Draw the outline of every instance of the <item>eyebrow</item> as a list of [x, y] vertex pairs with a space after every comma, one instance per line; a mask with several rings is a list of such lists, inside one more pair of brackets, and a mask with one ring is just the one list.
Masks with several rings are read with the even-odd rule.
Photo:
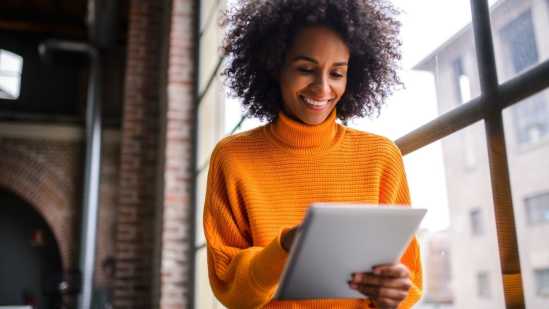
[[[303, 55], [296, 55], [292, 60], [292, 62], [302, 60], [318, 64], [318, 61], [313, 58]], [[337, 62], [332, 66], [348, 66], [348, 62]]]

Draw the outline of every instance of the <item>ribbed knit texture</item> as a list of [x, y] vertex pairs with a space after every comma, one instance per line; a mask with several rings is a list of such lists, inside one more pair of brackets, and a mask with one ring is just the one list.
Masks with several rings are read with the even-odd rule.
[[[273, 123], [239, 134], [228, 137], [220, 141], [213, 152], [210, 164], [204, 214], [204, 226], [207, 242], [209, 278], [216, 297], [229, 308], [368, 308], [368, 300], [337, 300], [271, 301], [288, 255], [281, 246], [282, 230], [300, 224], [311, 202], [358, 202], [378, 204], [411, 204], [400, 150], [389, 139], [341, 126], [335, 122], [335, 112], [323, 123], [316, 126], [309, 126], [294, 121], [281, 113]], [[400, 308], [409, 308], [421, 298], [422, 282], [422, 272], [418, 245], [414, 238], [400, 261], [410, 268], [414, 285], [405, 301]]]

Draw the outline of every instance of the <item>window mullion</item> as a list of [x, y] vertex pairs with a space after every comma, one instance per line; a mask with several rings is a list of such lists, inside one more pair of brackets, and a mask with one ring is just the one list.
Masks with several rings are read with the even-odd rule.
[[[509, 175], [505, 138], [503, 129], [502, 110], [503, 103], [498, 99], [499, 93], [494, 51], [490, 21], [489, 5], [487, 0], [471, 0], [472, 18], [482, 96], [485, 98], [486, 106], [484, 106], [486, 114], [485, 124], [494, 208], [500, 260], [502, 271], [504, 295], [507, 308], [518, 306], [524, 306], [524, 298], [520, 270], [520, 263]], [[512, 299], [511, 295], [520, 295], [519, 299]], [[512, 281], [514, 284], [505, 284]]]

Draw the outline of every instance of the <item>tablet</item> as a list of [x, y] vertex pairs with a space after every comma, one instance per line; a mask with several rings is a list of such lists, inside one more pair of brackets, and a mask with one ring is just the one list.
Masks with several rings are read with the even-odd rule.
[[373, 266], [382, 264], [398, 262], [400, 258], [413, 236], [426, 212], [426, 209], [410, 208], [410, 206], [354, 204], [324, 204], [313, 204], [308, 211], [301, 229], [293, 244], [274, 299], [281, 300], [289, 300], [331, 298], [365, 298], [362, 294], [350, 288], [347, 283], [352, 272], [370, 272]]

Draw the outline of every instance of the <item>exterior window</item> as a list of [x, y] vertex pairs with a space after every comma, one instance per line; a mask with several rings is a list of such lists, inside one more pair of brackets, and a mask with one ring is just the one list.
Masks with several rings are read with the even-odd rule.
[[549, 108], [544, 97], [538, 95], [530, 98], [522, 103], [512, 107], [513, 115], [515, 122], [515, 128], [519, 144], [533, 143], [549, 135]]
[[21, 75], [22, 71], [23, 61], [22, 57], [18, 55], [8, 51], [0, 49], [0, 99], [14, 100], [18, 99], [20, 93]]
[[479, 208], [471, 210], [470, 214], [471, 226], [472, 235], [478, 236], [483, 234], [483, 229], [481, 211]]
[[549, 193], [545, 193], [539, 195], [533, 196], [525, 199], [525, 203], [526, 207], [528, 222], [531, 225], [533, 225], [545, 223], [549, 223]]
[[545, 297], [549, 297], [549, 268], [545, 268], [545, 269], [536, 270], [535, 272], [536, 284], [536, 293], [538, 296]]
[[486, 272], [479, 272], [477, 275], [477, 294], [479, 298], [489, 298], [490, 296], [490, 289], [489, 274]]
[[[512, 73], [513, 75], [521, 72], [531, 67], [539, 61], [539, 57], [532, 19], [531, 11], [529, 10], [512, 21], [502, 29], [501, 34], [508, 51]], [[517, 105], [512, 108], [518, 142], [521, 144], [528, 143], [532, 143], [549, 134], [549, 108], [545, 99], [541, 96], [535, 96], [522, 104]]]
[[469, 77], [465, 74], [463, 62], [463, 58], [458, 58], [452, 64], [453, 68], [457, 95], [457, 100], [459, 104], [465, 103], [471, 100], [471, 93], [470, 82]]
[[503, 39], [509, 50], [509, 55], [511, 58], [511, 62], [514, 73], [522, 72], [538, 62], [539, 58], [537, 44], [534, 31], [531, 12], [530, 9], [510, 22], [502, 29], [501, 34]]

